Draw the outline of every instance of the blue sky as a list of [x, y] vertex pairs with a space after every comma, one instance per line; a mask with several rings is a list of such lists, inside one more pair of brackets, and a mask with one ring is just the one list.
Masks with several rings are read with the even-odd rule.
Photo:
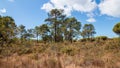
[[35, 28], [33, 27], [43, 24], [44, 22], [45, 24], [44, 19], [47, 18], [47, 11], [48, 13], [51, 9], [56, 8], [64, 9], [67, 16], [73, 17], [73, 16], [77, 18], [82, 24], [83, 25], [87, 23], [92, 23], [95, 27], [97, 33], [96, 36], [100, 36], [104, 35], [110, 37], [117, 37], [117, 36], [112, 30], [113, 26], [117, 23], [120, 22], [120, 4], [119, 6], [120, 0], [73, 0], [75, 1], [69, 0], [0, 0], [0, 15], [5, 16], [10, 16], [14, 18], [17, 25], [18, 25], [22, 24], [26, 26], [26, 28]]

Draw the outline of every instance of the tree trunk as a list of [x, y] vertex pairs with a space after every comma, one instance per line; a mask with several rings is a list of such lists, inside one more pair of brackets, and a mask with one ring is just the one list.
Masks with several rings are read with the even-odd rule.
[[37, 33], [37, 44], [38, 42], [38, 31]]
[[57, 33], [56, 29], [57, 31], [56, 26], [56, 22], [55, 24], [55, 35], [54, 40], [56, 43], [56, 38], [57, 34], [56, 31]]

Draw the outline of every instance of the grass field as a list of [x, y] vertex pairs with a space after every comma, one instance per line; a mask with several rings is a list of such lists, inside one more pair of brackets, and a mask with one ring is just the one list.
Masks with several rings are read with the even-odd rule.
[[56, 43], [41, 43], [43, 42], [38, 43], [34, 43], [32, 42], [28, 44], [29, 43], [25, 43], [21, 45], [20, 44], [20, 43], [8, 45], [9, 46], [4, 46], [4, 47], [0, 49], [0, 68], [120, 68], [120, 48], [119, 41], [115, 39], [111, 39], [107, 40], [91, 41], [84, 41], [86, 42], [77, 41], [72, 43], [68, 42]]

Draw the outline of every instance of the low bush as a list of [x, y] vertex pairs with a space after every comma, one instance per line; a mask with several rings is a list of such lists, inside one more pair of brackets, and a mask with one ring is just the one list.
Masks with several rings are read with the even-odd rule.
[[106, 42], [105, 46], [106, 44], [105, 49], [106, 50], [119, 50], [120, 48], [120, 43], [118, 39], [116, 39]]
[[18, 51], [18, 55], [28, 54], [32, 53], [32, 50], [29, 48], [22, 48]]
[[99, 40], [107, 40], [109, 38], [106, 36], [98, 36], [94, 39]]
[[67, 45], [69, 46], [63, 46], [65, 47], [61, 48], [61, 52], [71, 56], [73, 56], [78, 53], [78, 49], [76, 47], [72, 46], [71, 46]]

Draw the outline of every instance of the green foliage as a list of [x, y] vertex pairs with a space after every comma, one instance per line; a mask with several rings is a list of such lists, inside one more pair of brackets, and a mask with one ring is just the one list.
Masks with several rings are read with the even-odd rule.
[[79, 40], [82, 42], [86, 42], [88, 40], [84, 38]]
[[43, 41], [46, 42], [51, 42], [52, 40], [52, 39], [51, 35], [44, 35], [42, 38]]
[[47, 24], [44, 24], [39, 27], [40, 33], [39, 34], [44, 42], [48, 42], [52, 40], [52, 38], [50, 34], [49, 36], [50, 32], [49, 28]]
[[71, 18], [67, 17], [65, 17], [67, 16], [63, 14], [63, 10], [59, 9], [54, 9], [50, 11], [48, 15], [48, 18], [44, 21], [50, 22], [49, 25], [50, 29], [50, 33], [48, 34], [52, 34], [51, 35], [54, 39], [55, 42], [59, 42], [64, 40], [71, 41], [72, 43], [73, 38], [74, 38], [79, 35], [79, 32], [81, 27], [81, 23], [77, 21], [78, 20], [74, 17]]
[[65, 15], [63, 14], [63, 10], [59, 9], [53, 9], [49, 12], [48, 17], [45, 21], [50, 22], [49, 25], [50, 23], [51, 30], [53, 34], [52, 34], [55, 42], [58, 42], [62, 40], [57, 40], [57, 37], [60, 36], [61, 36], [61, 29], [60, 31], [61, 27], [60, 29], [61, 25], [62, 22], [61, 21]]
[[20, 37], [21, 41], [21, 43], [22, 43], [26, 36], [25, 35], [27, 31], [26, 30], [24, 25], [20, 25], [18, 28], [18, 33]]
[[37, 43], [38, 43], [40, 31], [39, 28], [39, 26], [36, 26], [34, 29], [34, 37], [37, 38]]
[[24, 25], [20, 25], [18, 28], [18, 37], [20, 37], [21, 41], [22, 44], [23, 42], [29, 40], [30, 42], [30, 39], [34, 37], [34, 29], [28, 29], [26, 30]]
[[88, 39], [90, 38], [84, 38], [79, 40], [82, 42], [92, 41], [91, 42], [95, 41], [95, 39], [94, 38]]
[[77, 54], [78, 50], [76, 47], [72, 46], [63, 46], [65, 47], [61, 48], [61, 52], [71, 56], [75, 56], [73, 55]]
[[49, 30], [50, 32], [48, 25], [47, 24], [43, 24], [39, 27], [40, 35], [45, 36], [43, 35], [48, 35]]
[[91, 24], [85, 24], [81, 33], [81, 36], [84, 38], [89, 38], [87, 39], [92, 38], [94, 37], [94, 34], [96, 34], [94, 26]]
[[98, 36], [94, 39], [99, 40], [107, 40], [109, 38], [106, 36]]
[[41, 45], [43, 46], [39, 46], [32, 48], [33, 53], [40, 53], [45, 52], [45, 51], [47, 48], [47, 46], [45, 45]]
[[79, 35], [79, 32], [81, 27], [81, 23], [77, 21], [77, 19], [73, 17], [71, 18], [66, 18], [64, 24], [63, 23], [64, 28], [64, 32], [65, 40], [67, 40], [72, 42], [72, 41], [74, 37]]
[[17, 32], [16, 29], [17, 26], [16, 25], [13, 18], [8, 16], [4, 16], [6, 17], [0, 17], [0, 44], [3, 45], [4, 43], [8, 44], [6, 43], [10, 43], [11, 39], [13, 39], [15, 36]]
[[29, 48], [25, 48], [27, 47], [23, 48], [20, 48], [19, 52], [18, 50], [18, 55], [28, 54], [32, 53], [32, 50]]
[[113, 28], [113, 32], [114, 32], [120, 36], [120, 23], [117, 23]]
[[34, 30], [32, 29], [28, 29], [25, 35], [25, 37], [27, 40], [31, 40], [29, 39], [34, 37]]

